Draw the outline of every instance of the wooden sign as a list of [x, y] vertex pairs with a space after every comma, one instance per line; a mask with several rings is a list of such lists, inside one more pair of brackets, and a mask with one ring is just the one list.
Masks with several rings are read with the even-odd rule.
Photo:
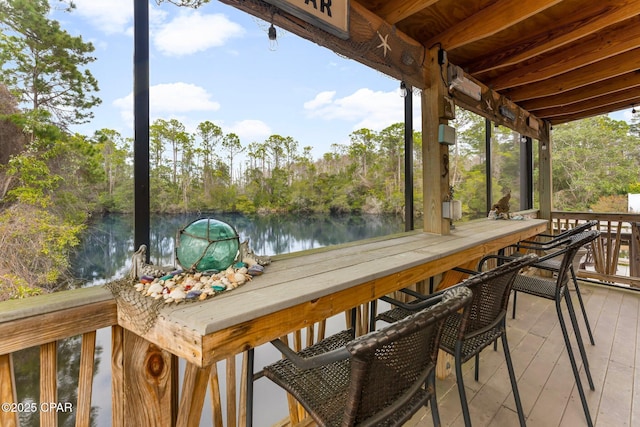
[[348, 21], [349, 23], [349, 0], [264, 0], [268, 3], [272, 4], [293, 15], [344, 40], [349, 39]]

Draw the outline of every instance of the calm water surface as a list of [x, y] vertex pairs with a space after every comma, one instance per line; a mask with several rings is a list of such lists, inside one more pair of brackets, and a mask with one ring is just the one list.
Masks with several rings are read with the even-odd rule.
[[[176, 265], [174, 253], [176, 233], [195, 219], [210, 217], [227, 222], [235, 227], [242, 241], [249, 239], [250, 246], [258, 255], [274, 255], [294, 252], [396, 233], [404, 230], [402, 218], [394, 216], [360, 215], [330, 216], [326, 215], [302, 216], [284, 215], [250, 216], [235, 214], [152, 216], [149, 254], [153, 263], [160, 265]], [[128, 274], [134, 249], [132, 216], [109, 215], [95, 220], [88, 229], [74, 261], [74, 269], [83, 286], [99, 285]], [[92, 402], [92, 427], [111, 427], [111, 388], [110, 351], [111, 329], [97, 331], [97, 349]], [[75, 409], [81, 340], [79, 336], [59, 342], [58, 348], [58, 403], [71, 402]], [[285, 393], [264, 378], [255, 383], [254, 422], [255, 427], [270, 426], [285, 417], [287, 413]], [[39, 402], [39, 348], [30, 348], [15, 355], [15, 368], [19, 403]], [[256, 369], [277, 360], [280, 356], [269, 344], [256, 349]], [[39, 426], [39, 413], [21, 413], [21, 426]], [[73, 426], [75, 422], [74, 413], [59, 413], [59, 426]], [[206, 396], [201, 425], [211, 425], [211, 409]], [[343, 315], [330, 319], [328, 330], [337, 330], [344, 327]], [[224, 388], [224, 362], [218, 366], [222, 388]], [[241, 366], [241, 360], [238, 356], [237, 366]], [[181, 362], [181, 371], [185, 368]], [[226, 404], [223, 397], [223, 409]]]

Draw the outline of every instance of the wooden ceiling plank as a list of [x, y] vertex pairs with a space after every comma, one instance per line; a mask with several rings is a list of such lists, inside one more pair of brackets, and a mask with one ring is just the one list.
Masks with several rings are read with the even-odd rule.
[[561, 115], [545, 119], [554, 125], [565, 123], [589, 117], [591, 117], [631, 108], [631, 104], [640, 105], [640, 96], [637, 96], [629, 102], [624, 102], [608, 105], [577, 113], [565, 115]]
[[381, 7], [374, 10], [375, 13], [388, 23], [393, 25], [410, 16], [438, 2], [440, 0], [389, 0]]
[[538, 34], [527, 40], [521, 41], [509, 47], [504, 47], [492, 54], [488, 54], [477, 62], [467, 67], [470, 73], [474, 75], [501, 68], [514, 65], [578, 40], [609, 26], [634, 17], [640, 14], [640, 2], [632, 0], [621, 1], [617, 2], [593, 2], [586, 5], [578, 11], [567, 15], [566, 21], [557, 21], [554, 28], [545, 29], [544, 37]]
[[603, 31], [596, 36], [588, 38], [585, 42], [569, 46], [565, 49], [559, 50], [554, 54], [534, 63], [528, 63], [524, 66], [502, 74], [492, 80], [484, 82], [489, 86], [499, 91], [504, 89], [532, 83], [554, 77], [567, 72], [620, 54], [633, 49], [640, 47], [640, 17], [635, 18], [625, 21], [626, 25], [618, 25]]
[[528, 18], [560, 2], [562, 0], [544, 0], [523, 2], [519, 0], [500, 0], [483, 9], [427, 41], [424, 46], [433, 46], [439, 43], [444, 50], [452, 50], [495, 34]]
[[575, 89], [622, 75], [640, 69], [640, 48], [637, 48], [620, 55], [583, 67], [543, 81], [530, 84], [526, 86], [521, 86], [503, 91], [503, 94], [515, 102], [548, 96], [558, 93], [564, 92]]
[[534, 112], [545, 108], [562, 107], [585, 100], [602, 97], [620, 91], [628, 91], [636, 88], [640, 88], [640, 72], [633, 72], [602, 82], [562, 93], [542, 98], [538, 98], [521, 102], [520, 105], [529, 111]]
[[624, 90], [598, 98], [594, 98], [563, 106], [544, 109], [536, 111], [536, 116], [540, 118], [551, 118], [559, 116], [568, 115], [584, 112], [607, 106], [618, 105], [621, 103], [631, 106], [635, 98], [637, 98], [637, 94], [627, 90]]

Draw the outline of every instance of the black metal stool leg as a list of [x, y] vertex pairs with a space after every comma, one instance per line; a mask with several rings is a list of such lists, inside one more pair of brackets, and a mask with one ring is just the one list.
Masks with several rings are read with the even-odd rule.
[[590, 371], [587, 355], [579, 328], [573, 305], [569, 291], [567, 287], [565, 287], [565, 298], [568, 309], [569, 316], [572, 324], [578, 345], [583, 364], [590, 388], [591, 390], [595, 390], [594, 384], [592, 378]]
[[426, 382], [426, 386], [427, 390], [433, 390], [430, 400], [430, 405], [432, 414], [432, 418], [434, 427], [440, 427], [441, 425], [435, 390], [435, 369], [428, 377]]
[[524, 415], [524, 411], [522, 406], [517, 384], [515, 372], [513, 366], [509, 348], [506, 335], [506, 331], [502, 336], [502, 341], [505, 358], [508, 369], [511, 384], [515, 402], [518, 415], [519, 421], [521, 427], [525, 427], [526, 424]]
[[455, 354], [455, 359], [456, 379], [462, 410], [465, 427], [471, 427], [471, 423], [468, 404], [467, 402], [463, 379], [461, 357], [461, 349], [462, 345], [459, 341], [456, 343]]
[[577, 279], [573, 266], [571, 266], [571, 272], [574, 285], [583, 316], [586, 326], [590, 341], [591, 345], [595, 345], [595, 343], [590, 324], [586, 311]]
[[247, 401], [246, 416], [246, 427], [252, 427], [253, 409], [254, 391], [253, 393], [254, 385], [254, 370], [255, 358], [254, 349], [252, 348], [247, 351], [247, 366], [246, 389], [247, 396], [246, 397]]
[[561, 310], [561, 305], [559, 300], [556, 300], [556, 308], [563, 336], [573, 372], [576, 383], [585, 415], [588, 427], [593, 427], [593, 423], [591, 418], [589, 409], [579, 372], [569, 337], [566, 325]]

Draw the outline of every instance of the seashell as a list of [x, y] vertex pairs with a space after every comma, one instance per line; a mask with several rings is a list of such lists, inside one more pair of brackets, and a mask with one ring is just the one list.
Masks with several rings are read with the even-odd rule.
[[157, 294], [152, 294], [152, 297], [157, 300], [164, 297], [162, 296], [164, 295], [160, 294], [155, 293]]
[[165, 301], [165, 303], [170, 304], [168, 303], [174, 302], [174, 299], [169, 297], [170, 298], [166, 298]]
[[187, 295], [183, 290], [179, 288], [175, 288], [175, 289], [171, 291], [170, 296], [177, 302], [178, 302], [185, 299]]
[[201, 272], [198, 272], [193, 275], [193, 279], [200, 280], [203, 275]]
[[136, 291], [140, 292], [144, 290], [144, 284], [142, 283], [137, 283], [134, 287]]
[[215, 292], [222, 292], [226, 290], [227, 288], [227, 286], [225, 285], [213, 285], [211, 289]]
[[248, 268], [247, 267], [243, 267], [239, 269], [238, 268], [237, 273], [247, 274], [246, 273], [248, 272]]
[[203, 292], [203, 294], [202, 292], [198, 298], [200, 301], [204, 300], [208, 298], [209, 294]]
[[220, 279], [220, 282], [224, 285], [228, 286], [231, 282], [227, 277], [224, 277]]
[[233, 277], [233, 278], [232, 282], [236, 282], [239, 285], [241, 285], [245, 283], [246, 282], [246, 278], [244, 274], [240, 273], [235, 273]]
[[248, 269], [248, 274], [252, 276], [257, 276], [262, 275], [264, 271], [264, 267], [258, 264], [255, 264]]
[[151, 284], [147, 290], [147, 295], [156, 294], [158, 294], [162, 292], [163, 288], [162, 284], [160, 282], [156, 282], [156, 283]]
[[231, 266], [229, 267], [225, 270], [225, 273], [226, 275], [233, 274], [235, 273], [235, 269]]
[[197, 290], [190, 290], [186, 295], [186, 299], [190, 300], [198, 298], [202, 293], [201, 291]]

